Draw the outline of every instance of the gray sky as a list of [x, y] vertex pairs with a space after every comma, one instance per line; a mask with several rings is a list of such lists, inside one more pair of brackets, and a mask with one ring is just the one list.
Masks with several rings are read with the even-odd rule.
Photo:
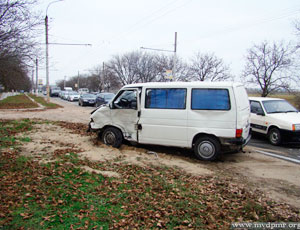
[[[270, 41], [295, 41], [296, 39], [293, 23], [296, 19], [300, 19], [300, 0], [294, 0], [167, 0], [78, 0], [66, 0], [51, 4], [48, 9], [49, 25], [49, 42], [68, 43], [89, 43], [93, 46], [61, 46], [49, 45], [50, 65], [50, 85], [59, 80], [77, 75], [78, 71], [82, 74], [110, 59], [114, 55], [139, 50], [141, 46], [160, 49], [174, 50], [174, 32], [178, 33], [177, 55], [187, 61], [197, 52], [212, 52], [223, 59], [225, 63], [230, 65], [233, 74], [238, 77], [242, 71], [247, 50], [254, 44], [258, 44], [265, 40]], [[52, 0], [43, 0], [38, 8], [45, 16], [47, 6]], [[39, 74], [45, 84], [45, 63], [40, 66]], [[45, 45], [40, 47], [45, 54]], [[43, 35], [40, 42], [46, 42]]]

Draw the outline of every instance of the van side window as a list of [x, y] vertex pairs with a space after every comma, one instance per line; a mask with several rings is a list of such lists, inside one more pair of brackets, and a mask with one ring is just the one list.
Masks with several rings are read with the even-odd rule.
[[135, 90], [125, 90], [115, 99], [113, 103], [115, 108], [120, 109], [137, 109], [137, 91]]
[[227, 89], [192, 89], [192, 106], [191, 106], [193, 110], [230, 110], [231, 107], [230, 102], [229, 94]]
[[167, 89], [161, 88], [163, 89], [147, 89], [146, 92], [146, 99], [145, 108], [162, 109], [185, 109], [186, 105], [186, 94], [187, 90], [185, 89], [181, 89], [175, 88], [177, 89]]

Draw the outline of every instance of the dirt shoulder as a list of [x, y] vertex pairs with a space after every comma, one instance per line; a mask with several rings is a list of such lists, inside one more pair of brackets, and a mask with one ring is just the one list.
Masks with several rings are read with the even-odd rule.
[[[244, 153], [232, 154], [226, 154], [217, 162], [203, 162], [196, 159], [190, 151], [181, 149], [147, 146], [132, 146], [124, 144], [120, 149], [111, 148], [106, 146], [99, 142], [96, 135], [85, 136], [83, 129], [89, 120], [89, 113], [94, 108], [84, 108], [65, 103], [61, 103], [64, 108], [42, 111], [31, 112], [17, 111], [0, 111], [0, 119], [20, 119], [24, 118], [35, 119], [42, 119], [54, 121], [63, 121], [84, 124], [76, 128], [54, 124], [38, 124], [33, 131], [28, 134], [32, 142], [25, 143], [23, 151], [24, 155], [34, 155], [38, 159], [46, 159], [45, 157], [49, 151], [59, 151], [59, 149], [73, 148], [78, 149], [82, 157], [86, 157], [94, 161], [103, 161], [112, 160], [131, 163], [143, 166], [150, 165], [163, 165], [181, 169], [193, 175], [216, 175], [232, 179], [233, 183], [246, 185], [249, 189], [254, 191], [258, 189], [264, 192], [269, 197], [280, 203], [285, 202], [300, 209], [300, 166], [296, 164], [273, 158], [256, 153], [254, 148], [246, 147]], [[115, 176], [118, 172], [106, 172]]]

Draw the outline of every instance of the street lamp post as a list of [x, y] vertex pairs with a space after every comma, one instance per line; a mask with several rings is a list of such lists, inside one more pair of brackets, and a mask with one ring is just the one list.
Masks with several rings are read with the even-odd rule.
[[175, 37], [174, 50], [170, 50], [158, 49], [151, 48], [141, 47], [139, 48], [144, 49], [158, 51], [168, 52], [172, 52], [174, 53], [173, 60], [173, 65], [172, 72], [173, 78], [175, 78], [176, 70], [176, 60], [177, 56], [176, 58], [177, 46], [177, 32], [175, 32]]
[[47, 7], [46, 11], [45, 22], [45, 26], [46, 46], [46, 81], [47, 97], [47, 101], [50, 102], [49, 93], [50, 95], [49, 82], [49, 50], [48, 31], [48, 16], [47, 14], [49, 6], [54, 3], [59, 2], [64, 0], [55, 0], [57, 1], [50, 2]]

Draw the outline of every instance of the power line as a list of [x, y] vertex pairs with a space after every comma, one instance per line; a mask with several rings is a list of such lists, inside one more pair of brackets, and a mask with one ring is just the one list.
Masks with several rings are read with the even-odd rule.
[[254, 27], [261, 24], [268, 23], [273, 21], [278, 20], [289, 17], [293, 15], [298, 14], [300, 10], [298, 9], [294, 10], [290, 10], [291, 8], [289, 8], [285, 9], [290, 11], [287, 12], [282, 14], [278, 16], [274, 16], [267, 18], [259, 19], [251, 23], [247, 23], [236, 26], [228, 27], [223, 30], [219, 31], [212, 32], [212, 33], [201, 37], [196, 39], [185, 41], [183, 42], [195, 42], [205, 38], [208, 38], [220, 35], [220, 34], [224, 34], [233, 32], [250, 28], [250, 27]]
[[[175, 0], [171, 1], [161, 7], [156, 10], [153, 11], [145, 17], [139, 20], [134, 24], [122, 32], [121, 33], [121, 37], [124, 34], [126, 34], [133, 29], [146, 21], [154, 15], [160, 12], [161, 11], [162, 11], [167, 7], [168, 7], [172, 4], [174, 4], [179, 1], [182, 1], [180, 0]], [[120, 36], [120, 34], [117, 34], [115, 35], [111, 38], [108, 40], [114, 40], [115, 38], [119, 38]]]
[[49, 43], [47, 44], [54, 45], [59, 45], [74, 46], [92, 46], [92, 44], [84, 44], [76, 43], [78, 44], [74, 43]]

